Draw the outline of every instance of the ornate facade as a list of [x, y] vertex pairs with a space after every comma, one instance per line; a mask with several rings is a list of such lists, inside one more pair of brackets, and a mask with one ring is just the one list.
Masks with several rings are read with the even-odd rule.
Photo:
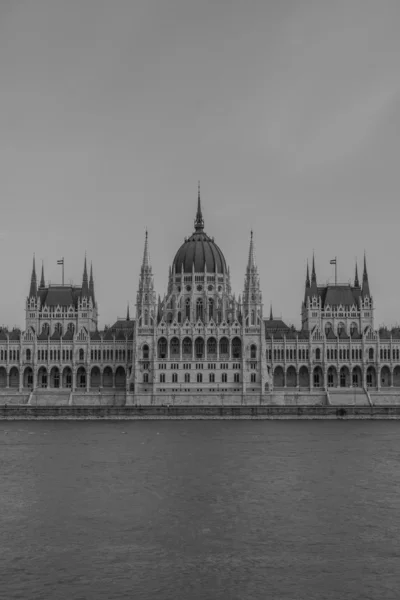
[[29, 294], [26, 301], [26, 323], [24, 331], [0, 329], [0, 388], [24, 391], [39, 388], [91, 391], [120, 390], [137, 396], [182, 394], [188, 397], [211, 394], [241, 395], [251, 393], [263, 395], [278, 390], [305, 390], [357, 387], [376, 389], [400, 386], [400, 329], [374, 329], [373, 300], [370, 290], [365, 256], [361, 285], [356, 266], [354, 284], [318, 285], [313, 257], [311, 279], [307, 265], [304, 297], [301, 307], [301, 329], [297, 330], [274, 318], [271, 309], [269, 317], [264, 317], [261, 288], [255, 257], [252, 232], [242, 294], [237, 297], [232, 292], [229, 267], [220, 248], [205, 232], [199, 191], [194, 231], [179, 248], [169, 270], [167, 295], [157, 298], [149, 255], [149, 243], [147, 231], [136, 301], [136, 317], [119, 319], [109, 328], [98, 331], [98, 313], [92, 267], [88, 276], [85, 257], [82, 285], [45, 285], [43, 265], [38, 286], [34, 259]]

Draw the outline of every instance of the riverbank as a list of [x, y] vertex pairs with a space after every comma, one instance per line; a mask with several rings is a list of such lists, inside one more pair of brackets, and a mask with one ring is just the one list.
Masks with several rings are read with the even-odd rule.
[[300, 420], [315, 419], [320, 420], [345, 419], [370, 419], [374, 420], [391, 419], [400, 419], [400, 406], [389, 405], [373, 406], [287, 406], [206, 406], [202, 405], [194, 406], [71, 406], [60, 406], [2, 405], [0, 409], [0, 420], [147, 420], [180, 419], [287, 419]]

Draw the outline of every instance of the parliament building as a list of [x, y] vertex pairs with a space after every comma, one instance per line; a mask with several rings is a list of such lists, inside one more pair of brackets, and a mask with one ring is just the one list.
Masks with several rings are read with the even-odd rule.
[[194, 230], [177, 251], [169, 269], [167, 294], [161, 299], [156, 293], [149, 255], [149, 242], [147, 231], [136, 299], [136, 314], [132, 319], [129, 314], [101, 332], [98, 328], [98, 310], [92, 267], [89, 276], [85, 257], [82, 285], [46, 285], [43, 264], [39, 284], [34, 259], [26, 310], [25, 330], [0, 330], [0, 388], [23, 392], [46, 388], [54, 390], [124, 392], [135, 397], [180, 395], [190, 400], [190, 396], [225, 394], [229, 397], [246, 394], [267, 395], [278, 390], [316, 391], [350, 387], [378, 391], [382, 388], [400, 387], [400, 330], [374, 329], [374, 307], [370, 289], [365, 256], [361, 281], [355, 266], [354, 284], [318, 285], [313, 257], [310, 276], [308, 265], [301, 309], [301, 330], [296, 329], [273, 317], [272, 310], [265, 316], [252, 232], [243, 289], [238, 297], [232, 292], [229, 267], [222, 251], [205, 230], [199, 191]]

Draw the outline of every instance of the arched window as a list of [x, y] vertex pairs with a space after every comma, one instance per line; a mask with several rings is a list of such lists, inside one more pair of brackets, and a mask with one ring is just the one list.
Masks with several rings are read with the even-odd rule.
[[143, 358], [144, 360], [148, 360], [149, 358], [149, 347], [148, 345], [144, 345], [143, 348]]
[[178, 379], [178, 375], [177, 373], [173, 373], [172, 376], [172, 383], [177, 383]]
[[146, 308], [144, 311], [143, 325], [146, 326], [148, 326], [149, 322], [148, 315], [148, 311]]
[[190, 300], [188, 297], [185, 302], [185, 319], [191, 320], [190, 309]]
[[250, 348], [250, 358], [252, 359], [256, 359], [257, 354], [257, 350], [256, 345], [252, 344]]
[[255, 311], [253, 310], [251, 310], [251, 325], [255, 325]]
[[216, 339], [212, 337], [207, 340], [207, 355], [216, 354]]
[[345, 327], [343, 322], [340, 322], [337, 327], [337, 332], [339, 336], [341, 332], [345, 330]]
[[144, 373], [143, 376], [143, 383], [148, 383], [149, 379], [149, 377], [148, 373]]
[[251, 373], [251, 383], [256, 383], [256, 373]]
[[214, 300], [211, 298], [209, 298], [208, 303], [208, 316], [209, 320], [214, 319]]
[[326, 322], [325, 329], [325, 334], [327, 337], [328, 333], [332, 330], [332, 324], [328, 322], [327, 324]]
[[222, 373], [222, 383], [226, 383], [227, 381], [227, 375], [226, 373]]
[[186, 337], [187, 338], [184, 338], [182, 345], [183, 354], [186, 356], [190, 355], [191, 357], [192, 351], [192, 343], [191, 339]]
[[179, 339], [175, 337], [171, 339], [170, 345], [171, 353], [171, 357], [174, 356], [174, 357], [179, 356], [180, 351], [179, 344]]
[[173, 319], [173, 315], [170, 311], [167, 315], [167, 323], [170, 324], [172, 323]]
[[82, 361], [84, 360], [84, 351], [81, 347], [81, 349], [79, 349], [79, 360]]
[[200, 320], [203, 321], [203, 303], [202, 299], [199, 298], [196, 303], [196, 320]]
[[371, 360], [375, 359], [374, 358], [374, 350], [373, 348], [369, 348], [368, 357]]
[[235, 358], [240, 358], [242, 355], [242, 343], [239, 338], [235, 337], [237, 338], [233, 338], [232, 343], [232, 357]]
[[177, 317], [177, 322], [180, 323], [181, 323], [182, 317], [181, 311], [179, 311]]
[[166, 358], [167, 354], [167, 340], [163, 337], [158, 340], [158, 358], [162, 358], [162, 359]]
[[197, 373], [197, 383], [202, 383], [203, 379], [202, 373]]
[[214, 383], [215, 381], [215, 375], [214, 373], [210, 373], [209, 376], [209, 381], [210, 383]]
[[222, 337], [220, 341], [220, 354], [228, 354], [228, 345], [229, 343], [227, 338], [226, 337]]
[[47, 323], [43, 324], [42, 329], [42, 333], [48, 335], [49, 333], [49, 325], [50, 324]]
[[62, 324], [60, 323], [56, 323], [55, 328], [55, 330], [61, 337], [62, 333]]
[[195, 342], [195, 348], [196, 358], [202, 358], [204, 354], [204, 340], [201, 338], [197, 338]]
[[239, 373], [235, 373], [234, 376], [234, 381], [235, 383], [239, 383]]
[[352, 336], [357, 333], [358, 330], [357, 325], [355, 322], [352, 322], [350, 326], [350, 332]]
[[320, 360], [321, 358], [321, 352], [320, 348], [317, 348], [316, 351], [316, 360]]
[[67, 327], [67, 330], [73, 334], [74, 334], [75, 328], [75, 327], [74, 323], [69, 323]]
[[185, 383], [190, 383], [190, 373], [185, 373]]
[[26, 351], [26, 360], [29, 361], [31, 360], [31, 351], [32, 350], [28, 349]]

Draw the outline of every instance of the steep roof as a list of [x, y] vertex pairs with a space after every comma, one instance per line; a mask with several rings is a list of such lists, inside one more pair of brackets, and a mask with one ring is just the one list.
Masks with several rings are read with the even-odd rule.
[[289, 327], [280, 319], [269, 319], [264, 321], [265, 327], [265, 332], [270, 334], [275, 332], [276, 331], [288, 331]]
[[98, 330], [95, 331], [90, 333], [90, 339], [93, 341], [101, 341], [101, 339], [102, 339]]
[[71, 330], [67, 330], [63, 336], [62, 340], [67, 341], [73, 340], [73, 334]]
[[343, 306], [350, 307], [354, 305], [359, 306], [359, 302], [361, 295], [361, 290], [348, 284], [346, 285], [336, 285], [318, 286], [318, 294], [321, 298], [322, 302], [322, 307], [324, 308], [329, 305], [331, 307]]
[[118, 319], [111, 327], [110, 329], [114, 331], [123, 330], [134, 330], [134, 326], [135, 321], [130, 319], [129, 320], [125, 319]]
[[7, 330], [3, 329], [2, 329], [0, 331], [0, 340], [4, 340], [3, 341], [8, 339]]
[[327, 332], [326, 338], [330, 340], [336, 340], [337, 338], [332, 329], [329, 329], [328, 334]]
[[40, 288], [38, 292], [42, 305], [53, 306], [71, 306], [77, 307], [79, 297], [81, 293], [81, 288], [76, 286], [51, 285], [46, 288]]

